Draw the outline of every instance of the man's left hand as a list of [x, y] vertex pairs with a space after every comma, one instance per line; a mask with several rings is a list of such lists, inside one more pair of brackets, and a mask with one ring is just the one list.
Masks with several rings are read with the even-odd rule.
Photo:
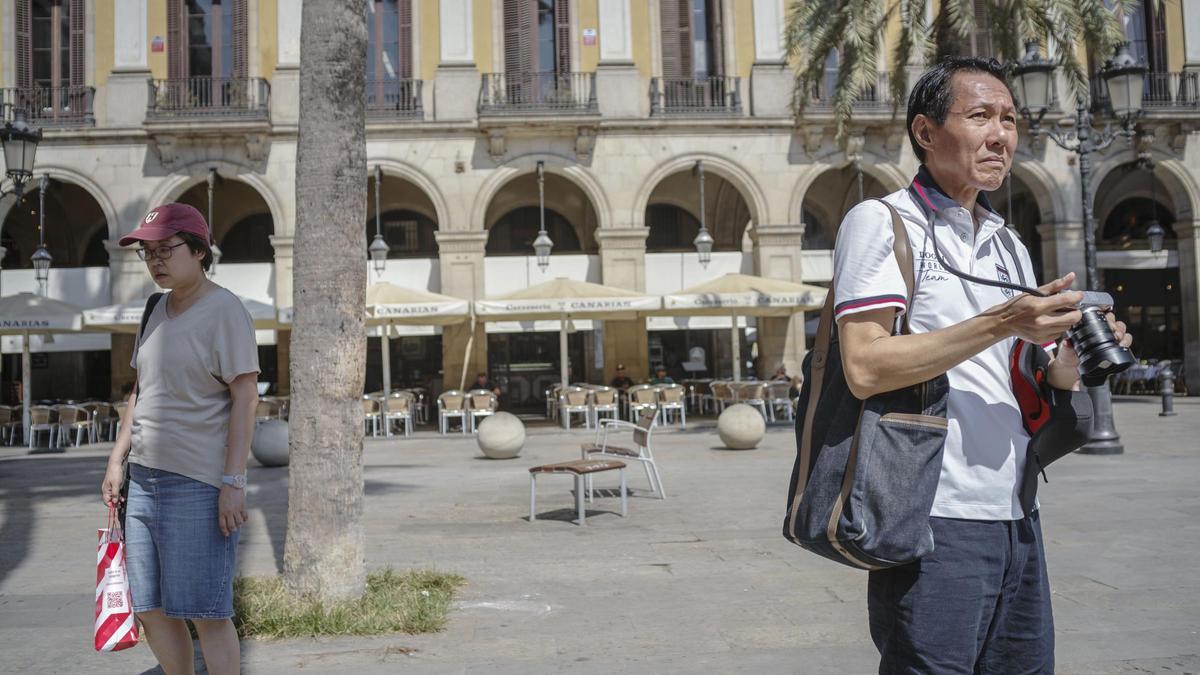
[[239, 529], [248, 519], [245, 504], [245, 490], [228, 485], [223, 485], [220, 490], [219, 501], [219, 525], [223, 535], [228, 536]]
[[[1069, 390], [1078, 390], [1080, 386], [1078, 369], [1079, 359], [1072, 342], [1068, 339], [1062, 342], [1055, 357], [1051, 361], [1047, 370], [1047, 378], [1050, 385], [1058, 389]], [[1134, 337], [1127, 332], [1127, 327], [1125, 323], [1117, 320], [1113, 312], [1106, 313], [1106, 319], [1118, 343], [1125, 348], [1130, 348]]]

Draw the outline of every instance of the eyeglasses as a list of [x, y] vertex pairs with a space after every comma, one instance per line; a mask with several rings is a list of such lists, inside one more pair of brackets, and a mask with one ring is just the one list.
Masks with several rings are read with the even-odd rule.
[[186, 241], [177, 244], [168, 246], [161, 246], [153, 249], [142, 247], [135, 250], [140, 260], [145, 261], [151, 258], [156, 258], [160, 260], [165, 260], [171, 257], [174, 249], [186, 245]]

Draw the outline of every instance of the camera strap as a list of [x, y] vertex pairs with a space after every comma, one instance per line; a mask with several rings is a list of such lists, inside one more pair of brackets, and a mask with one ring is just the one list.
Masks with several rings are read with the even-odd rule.
[[1008, 289], [1040, 297], [1047, 297], [1044, 293], [1039, 290], [1025, 286], [1024, 274], [1019, 261], [1015, 255], [1015, 248], [1012, 243], [1007, 237], [1012, 237], [1005, 225], [998, 234], [1001, 238], [1005, 246], [1013, 256], [1018, 268], [1022, 281], [1021, 285], [978, 277], [962, 272], [951, 265], [943, 255], [938, 244], [936, 233], [936, 223], [932, 221], [937, 217], [935, 211], [930, 223], [930, 236], [932, 240], [935, 255], [939, 264], [948, 272], [966, 281], [992, 287]]

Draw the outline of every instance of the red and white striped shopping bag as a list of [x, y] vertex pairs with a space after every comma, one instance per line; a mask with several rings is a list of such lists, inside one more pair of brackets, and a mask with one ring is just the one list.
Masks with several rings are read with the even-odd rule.
[[110, 506], [108, 527], [98, 529], [97, 578], [95, 603], [94, 643], [96, 651], [117, 651], [135, 646], [139, 639], [138, 626], [131, 607], [131, 597], [127, 574], [123, 532], [117, 519], [115, 506]]

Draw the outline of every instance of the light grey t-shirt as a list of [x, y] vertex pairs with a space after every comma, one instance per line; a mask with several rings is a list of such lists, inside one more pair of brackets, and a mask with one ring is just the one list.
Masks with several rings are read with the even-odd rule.
[[242, 374], [260, 372], [253, 320], [237, 296], [219, 286], [208, 291], [181, 315], [170, 319], [167, 314], [168, 295], [161, 298], [150, 315], [144, 335], [138, 335], [131, 365], [138, 371], [138, 394], [133, 415], [130, 461], [143, 466], [176, 473], [220, 488], [224, 466], [231, 407], [229, 383]]

